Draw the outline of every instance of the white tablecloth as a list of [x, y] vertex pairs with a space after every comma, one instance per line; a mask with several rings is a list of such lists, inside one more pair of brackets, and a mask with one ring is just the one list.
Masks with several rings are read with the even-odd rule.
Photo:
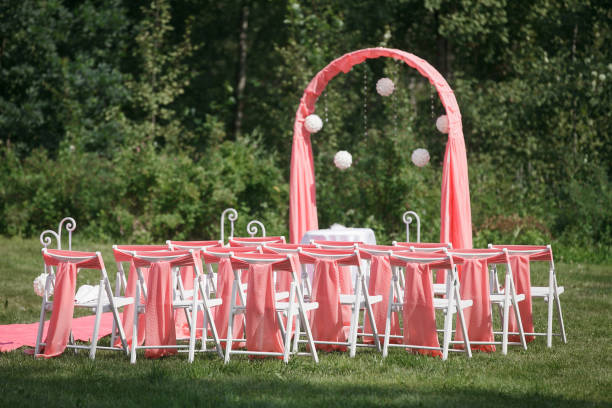
[[312, 240], [343, 241], [352, 241], [361, 242], [372, 245], [376, 244], [376, 239], [373, 230], [369, 228], [339, 228], [337, 229], [324, 229], [307, 231], [301, 239], [301, 243], [308, 244]]
[[[362, 242], [366, 244], [376, 245], [376, 240], [375, 235], [372, 229], [368, 228], [336, 228], [332, 229], [324, 229], [307, 231], [301, 239], [301, 243], [308, 244], [313, 240], [338, 241], [347, 241]], [[357, 271], [357, 267], [351, 267], [351, 272], [353, 284], [354, 284]], [[312, 265], [308, 265], [307, 272], [312, 283], [313, 271]], [[367, 262], [362, 262], [362, 267], [366, 268]], [[367, 281], [370, 276], [366, 276]]]

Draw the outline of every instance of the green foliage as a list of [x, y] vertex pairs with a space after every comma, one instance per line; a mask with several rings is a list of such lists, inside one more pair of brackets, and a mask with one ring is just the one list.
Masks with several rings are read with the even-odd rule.
[[[201, 2], [153, 0], [146, 4], [113, 0], [75, 2], [25, 0], [0, 6], [0, 170], [0, 233], [32, 236], [67, 215], [75, 216], [89, 236], [146, 242], [174, 237], [217, 237], [219, 213], [230, 205], [240, 210], [239, 229], [243, 231], [249, 216], [265, 221], [269, 233], [287, 233], [287, 195], [293, 121], [302, 91], [317, 72], [334, 59], [351, 50], [375, 46], [404, 49], [429, 61], [447, 78], [459, 102], [468, 155], [474, 242], [554, 242], [569, 259], [580, 257], [577, 246], [603, 260], [612, 245], [610, 187], [612, 155], [609, 108], [612, 104], [611, 10], [605, 1], [432, 1], [398, 0], [383, 2], [295, 1]], [[391, 61], [370, 60], [331, 80], [315, 109], [325, 121], [324, 129], [313, 137], [319, 218], [322, 228], [334, 223], [374, 228], [380, 243], [404, 237], [403, 211], [415, 210], [423, 220], [422, 240], [438, 240], [441, 167], [446, 137], [435, 129], [435, 118], [445, 112], [428, 81], [413, 69]], [[241, 67], [247, 73], [241, 138], [236, 139], [234, 129], [237, 78]], [[246, 66], [240, 67], [239, 32], [245, 6], [248, 10]], [[387, 75], [398, 85], [392, 98], [381, 98], [374, 90], [375, 81]], [[353, 154], [354, 166], [342, 173], [331, 164], [337, 150], [348, 150]], [[417, 147], [428, 148], [431, 163], [421, 170], [412, 165], [409, 154]]]

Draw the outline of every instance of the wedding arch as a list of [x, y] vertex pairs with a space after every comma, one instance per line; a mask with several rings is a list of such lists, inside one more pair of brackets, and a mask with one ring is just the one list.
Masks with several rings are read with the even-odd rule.
[[348, 73], [352, 67], [361, 63], [368, 59], [387, 57], [402, 61], [428, 79], [435, 88], [448, 117], [449, 129], [443, 166], [441, 193], [441, 219], [440, 242], [451, 242], [455, 248], [472, 248], [471, 214], [467, 162], [460, 112], [453, 91], [439, 72], [426, 61], [410, 53], [396, 49], [378, 48], [369, 48], [348, 53], [332, 61], [314, 77], [304, 91], [295, 117], [290, 176], [290, 238], [292, 243], [298, 243], [306, 231], [318, 228], [314, 166], [310, 134], [304, 126], [304, 119], [315, 111], [315, 103], [329, 81], [341, 72]]

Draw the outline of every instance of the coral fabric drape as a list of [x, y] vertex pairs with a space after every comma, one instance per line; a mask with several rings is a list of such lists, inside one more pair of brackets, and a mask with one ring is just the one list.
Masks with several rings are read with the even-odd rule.
[[[460, 280], [461, 287], [460, 294], [462, 299], [473, 299], [473, 306], [463, 310], [468, 334], [470, 341], [481, 342], [493, 342], [494, 338], [493, 334], [492, 319], [490, 301], [490, 294], [488, 264], [487, 259], [466, 259], [463, 264], [463, 270]], [[495, 352], [495, 345], [482, 345], [472, 344], [471, 349], [489, 352]], [[463, 334], [461, 330], [456, 330], [455, 340], [459, 341], [463, 341]], [[463, 348], [462, 344], [456, 344], [455, 348]], [[460, 327], [458, 318], [457, 327]]]
[[[229, 258], [221, 258], [218, 263], [217, 282], [217, 296], [222, 299], [222, 304], [215, 308], [215, 325], [219, 336], [222, 340], [227, 338], [229, 316], [231, 305], [231, 300], [232, 288], [234, 280], [234, 275], [231, 262]], [[238, 339], [242, 338], [244, 333], [243, 328], [244, 315], [239, 314], [234, 317], [232, 339]], [[232, 348], [244, 347], [244, 342], [233, 342]], [[240, 298], [237, 292], [236, 297], [237, 304], [240, 304]], [[227, 346], [224, 340], [221, 344], [224, 349]]]
[[74, 301], [77, 271], [77, 265], [72, 263], [60, 263], [56, 275], [53, 302], [53, 308], [50, 320], [48, 332], [45, 341], [46, 344], [42, 353], [36, 356], [40, 357], [50, 358], [62, 354], [67, 345], [71, 329], [74, 309]]
[[[335, 261], [317, 259], [315, 263], [312, 293], [312, 300], [319, 303], [319, 308], [311, 312], [311, 320], [312, 332], [314, 340], [324, 341], [343, 342], [347, 340], [348, 330], [350, 326], [351, 312], [350, 308], [343, 307], [340, 302], [340, 295], [342, 291], [342, 286], [346, 287], [346, 274], [342, 274], [338, 265]], [[346, 351], [346, 346], [322, 344], [316, 344], [317, 349], [328, 351], [338, 350], [342, 351]]]
[[[510, 264], [517, 294], [525, 294], [525, 299], [518, 303], [519, 310], [524, 332], [533, 334], [534, 330], [532, 311], [531, 286], [530, 279], [530, 258], [528, 254], [523, 256], [509, 256]], [[509, 325], [508, 327], [510, 332], [518, 332], [518, 326], [515, 314], [513, 308], [510, 308], [509, 319]], [[509, 341], [520, 342], [520, 336], [518, 335], [509, 335]], [[525, 336], [525, 341], [530, 342], [536, 340], [534, 335]]]
[[[380, 335], [384, 334], [386, 323], [387, 311], [389, 299], [389, 292], [392, 279], [392, 272], [390, 262], [388, 256], [372, 256], [371, 261], [369, 282], [368, 289], [369, 295], [382, 295], [382, 301], [372, 305], [372, 310], [378, 333]], [[392, 314], [390, 332], [391, 335], [400, 335], [400, 330], [399, 315], [397, 313]], [[364, 333], [368, 334], [372, 334], [371, 324], [366, 316], [364, 326]], [[374, 343], [373, 337], [364, 337], [363, 343]], [[401, 339], [391, 338], [390, 343], [401, 343]]]
[[275, 352], [282, 353], [284, 349], [280, 331], [279, 323], [277, 320], [273, 269], [271, 264], [255, 264], [249, 266], [246, 308], [246, 345], [248, 350], [267, 352]]
[[304, 126], [304, 121], [307, 116], [315, 112], [315, 103], [329, 81], [341, 72], [347, 73], [353, 66], [372, 58], [388, 57], [405, 62], [409, 66], [416, 69], [435, 86], [449, 121], [449, 133], [443, 168], [441, 195], [441, 225], [440, 238], [441, 242], [452, 242], [455, 248], [472, 248], [470, 198], [465, 147], [462, 130], [461, 115], [454, 93], [444, 78], [426, 61], [410, 53], [396, 49], [378, 48], [370, 48], [356, 51], [343, 55], [330, 63], [316, 75], [305, 89], [295, 116], [290, 177], [290, 238], [292, 243], [298, 243], [306, 231], [318, 229], [314, 164], [310, 135]]
[[[436, 329], [435, 316], [435, 312], [433, 302], [433, 289], [432, 278], [429, 266], [410, 263], [405, 266], [405, 284], [403, 314], [404, 328], [404, 344], [419, 345], [431, 347], [440, 347]], [[418, 348], [413, 351], [426, 355], [442, 357], [442, 353], [438, 350], [419, 349]]]
[[[149, 284], [145, 315], [145, 345], [176, 345], [176, 333], [173, 308], [172, 273], [170, 262], [155, 262], [151, 267], [148, 280]], [[146, 358], [156, 358], [177, 353], [177, 349], [146, 349], [145, 354]]]
[[[128, 346], [131, 346], [132, 342], [132, 338], [134, 311], [134, 304], [129, 304], [124, 307], [122, 319], [122, 322]], [[138, 278], [138, 274], [133, 261], [131, 261], [127, 282], [125, 296], [130, 297], [135, 297], [136, 289]], [[144, 314], [139, 314], [138, 331], [138, 345], [142, 345], [144, 342], [145, 326], [145, 318]], [[142, 267], [141, 272], [146, 282], [148, 276], [149, 268]], [[144, 295], [141, 291], [140, 303], [144, 303]], [[121, 346], [121, 342], [119, 338], [114, 345], [118, 347]]]

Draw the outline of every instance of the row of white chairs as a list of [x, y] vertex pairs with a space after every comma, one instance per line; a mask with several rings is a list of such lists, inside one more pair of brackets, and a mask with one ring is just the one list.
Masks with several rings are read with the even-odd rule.
[[[443, 344], [440, 349], [445, 359], [450, 351], [453, 315], [457, 314], [463, 335], [463, 350], [472, 355], [462, 310], [471, 306], [471, 299], [460, 299], [459, 280], [452, 256], [479, 257], [477, 252], [451, 252], [446, 245], [435, 244], [397, 243], [391, 247], [362, 245], [354, 243], [315, 242], [310, 245], [287, 245], [280, 237], [230, 239], [231, 248], [222, 248], [217, 241], [186, 242], [170, 241], [164, 246], [114, 246], [118, 269], [115, 292], [111, 293], [109, 280], [99, 253], [79, 253], [44, 249], [45, 264], [49, 267], [56, 266], [61, 262], [71, 262], [91, 268], [93, 259], [97, 260], [96, 269], [101, 271], [100, 292], [106, 292], [106, 296], [98, 296], [97, 301], [75, 306], [90, 308], [96, 312], [96, 322], [91, 344], [87, 346], [80, 346], [71, 341], [69, 345], [79, 348], [89, 347], [91, 359], [95, 357], [100, 314], [104, 311], [112, 311], [114, 325], [109, 349], [129, 351], [133, 363], [136, 358], [136, 351], [140, 348], [136, 340], [131, 348], [127, 344], [117, 309], [135, 303], [132, 334], [138, 333], [138, 314], [145, 312], [145, 304], [133, 300], [141, 298], [140, 293], [147, 297], [147, 286], [141, 269], [163, 260], [176, 266], [173, 275], [173, 308], [183, 310], [188, 317], [191, 336], [187, 346], [190, 362], [194, 359], [197, 313], [202, 310], [205, 314], [201, 352], [206, 350], [206, 340], [210, 329], [215, 351], [227, 361], [233, 353], [254, 354], [248, 351], [234, 350], [229, 346], [223, 354], [221, 342], [230, 343], [247, 339], [232, 339], [234, 315], [246, 312], [246, 285], [241, 282], [239, 269], [234, 270], [234, 286], [227, 338], [221, 339], [217, 336], [212, 310], [221, 305], [221, 299], [215, 297], [215, 282], [211, 259], [204, 263], [206, 271], [196, 261], [207, 253], [209, 257], [230, 258], [236, 264], [256, 264], [281, 262], [280, 257], [269, 252], [301, 254], [303, 262], [307, 257], [323, 256], [329, 259], [342, 259], [358, 268], [353, 294], [341, 298], [342, 303], [352, 308], [351, 324], [347, 341], [335, 343], [347, 346], [354, 357], [357, 345], [372, 346], [357, 342], [359, 314], [361, 310], [373, 329], [374, 346], [381, 350], [380, 338], [384, 339], [382, 350], [385, 356], [392, 345], [389, 325], [391, 314], [401, 312], [402, 302], [390, 302], [384, 336], [378, 333], [372, 314], [372, 305], [380, 301], [380, 295], [369, 295], [366, 283], [366, 271], [348, 255], [350, 249], [358, 260], [364, 254], [393, 257], [398, 266], [403, 262], [427, 263], [449, 261], [446, 284], [434, 284], [434, 293], [445, 295], [434, 300], [435, 308], [444, 312]], [[284, 342], [283, 360], [288, 361], [290, 353], [299, 353], [300, 336], [305, 334], [311, 355], [318, 362], [315, 345], [318, 341], [312, 337], [306, 312], [316, 309], [316, 302], [308, 302], [313, 288], [303, 267], [301, 276], [292, 276], [290, 294], [281, 293], [276, 302], [277, 309], [287, 323], [285, 327], [281, 324]], [[557, 306], [562, 339], [566, 342], [559, 298], [564, 288], [557, 285], [550, 247], [545, 247], [550, 253], [550, 276], [547, 291], [538, 287], [532, 290], [532, 297], [542, 297], [549, 302], [549, 324], [546, 333], [523, 333], [520, 328], [521, 345], [526, 348], [524, 335], [547, 335], [550, 348], [552, 333], [552, 304]], [[504, 291], [495, 280], [494, 285], [496, 292], [491, 295], [491, 302], [502, 306], [502, 318], [507, 319], [509, 306], [519, 317], [518, 303], [523, 298], [515, 293], [511, 271], [507, 264]], [[128, 257], [138, 265], [137, 293], [133, 296], [126, 296], [127, 281], [123, 266]], [[191, 265], [197, 270], [191, 291], [184, 290], [177, 267]], [[402, 276], [397, 265], [393, 270], [393, 282], [390, 299], [403, 299]], [[511, 246], [500, 250], [507, 254], [537, 255], [546, 252], [541, 248]], [[36, 354], [43, 345], [41, 337], [45, 312], [53, 309], [53, 302], [45, 292], [41, 314], [41, 325], [37, 339]], [[507, 323], [505, 319], [502, 344], [504, 354], [507, 349]], [[405, 254], [406, 248], [414, 252], [430, 251], [428, 257]], [[318, 248], [335, 249], [337, 253], [322, 253]], [[401, 347], [425, 348], [418, 345], [397, 344]], [[121, 339], [121, 347], [115, 347], [115, 335]], [[298, 316], [295, 330], [291, 327], [294, 315]], [[289, 343], [292, 332], [296, 332], [292, 347]], [[264, 248], [268, 251], [267, 258], [261, 258]], [[49, 290], [53, 284], [53, 276], [47, 283]], [[249, 254], [255, 247], [260, 255]], [[122, 253], [126, 258], [117, 255]]]

